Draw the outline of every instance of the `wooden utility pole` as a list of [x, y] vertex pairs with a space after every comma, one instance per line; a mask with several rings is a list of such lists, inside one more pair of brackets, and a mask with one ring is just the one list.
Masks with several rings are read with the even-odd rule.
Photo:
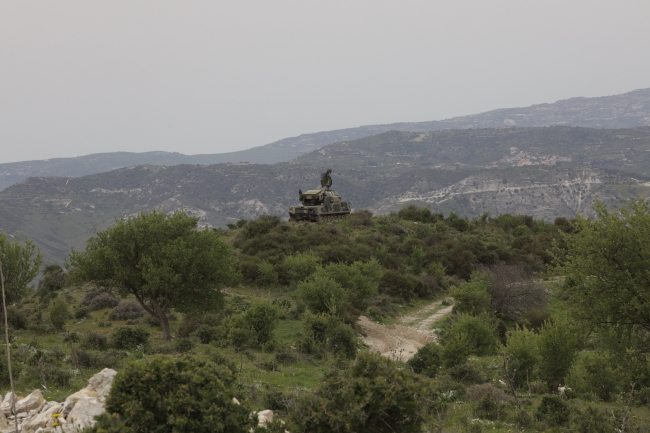
[[5, 332], [6, 348], [6, 352], [8, 364], [8, 370], [10, 381], [12, 396], [12, 412], [14, 416], [15, 426], [15, 432], [18, 432], [18, 420], [15, 407], [16, 402], [17, 398], [15, 392], [13, 378], [12, 373], [10, 353], [10, 346], [8, 326], [8, 320], [6, 304], [6, 300], [4, 282], [5, 281], [3, 271], [2, 265], [2, 261], [0, 259], [0, 283], [2, 290], [2, 298], [4, 317]]

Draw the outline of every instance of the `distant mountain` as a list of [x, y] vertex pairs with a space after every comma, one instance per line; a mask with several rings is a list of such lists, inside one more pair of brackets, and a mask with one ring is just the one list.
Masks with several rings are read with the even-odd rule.
[[418, 133], [393, 131], [353, 141], [334, 143], [290, 161], [293, 166], [310, 165], [343, 169], [360, 168], [366, 170], [399, 171], [420, 167], [433, 167], [451, 169], [463, 167], [476, 169], [532, 165], [561, 165], [572, 164], [589, 165], [650, 175], [650, 126], [626, 129], [598, 129], [562, 126], [542, 127], [452, 130]]
[[74, 158], [58, 158], [47, 160], [19, 162], [0, 164], [0, 190], [29, 177], [42, 176], [67, 177], [77, 177], [140, 164], [158, 165], [199, 164], [203, 165], [246, 162], [264, 164], [271, 164], [290, 160], [335, 142], [350, 141], [391, 131], [419, 132], [438, 131], [447, 129], [494, 128], [508, 126], [526, 127], [535, 126], [566, 125], [593, 128], [627, 128], [641, 126], [650, 126], [650, 89], [642, 89], [620, 95], [592, 98], [573, 98], [549, 104], [541, 104], [523, 108], [500, 109], [478, 114], [437, 121], [386, 124], [365, 126], [307, 134], [284, 139], [265, 145], [242, 151], [217, 154], [195, 155], [161, 152], [131, 153], [123, 152], [95, 154]]

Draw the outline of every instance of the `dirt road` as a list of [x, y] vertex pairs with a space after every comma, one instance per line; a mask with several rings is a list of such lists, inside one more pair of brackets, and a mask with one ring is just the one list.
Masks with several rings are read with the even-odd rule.
[[451, 313], [453, 306], [443, 306], [441, 300], [427, 305], [412, 313], [401, 317], [396, 325], [383, 325], [370, 321], [365, 315], [359, 318], [358, 325], [366, 336], [362, 339], [366, 345], [385, 356], [393, 359], [405, 361], [413, 357], [417, 350], [428, 342], [435, 341], [435, 332], [431, 329], [434, 323], [446, 315]]

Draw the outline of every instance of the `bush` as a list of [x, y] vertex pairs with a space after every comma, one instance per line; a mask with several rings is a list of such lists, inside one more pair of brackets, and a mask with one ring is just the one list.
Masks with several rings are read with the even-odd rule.
[[303, 352], [307, 353], [311, 353], [315, 346], [334, 354], [340, 354], [350, 359], [355, 357], [358, 344], [356, 335], [350, 327], [342, 322], [335, 316], [307, 314], [302, 321], [305, 337], [300, 341], [298, 345]]
[[119, 300], [116, 296], [109, 292], [104, 289], [95, 288], [92, 289], [81, 299], [80, 304], [89, 307], [93, 311], [95, 311], [106, 308], [113, 308], [119, 304]]
[[255, 332], [257, 336], [257, 340], [258, 344], [263, 344], [270, 340], [278, 318], [278, 312], [277, 307], [270, 302], [266, 301], [255, 301], [252, 305], [244, 314], [245, 321]]
[[505, 350], [506, 354], [511, 356], [509, 366], [517, 370], [514, 380], [516, 386], [521, 386], [527, 381], [531, 381], [534, 377], [533, 373], [540, 361], [537, 335], [532, 331], [522, 328], [517, 328], [509, 334], [507, 341]]
[[484, 313], [489, 313], [493, 312], [490, 295], [487, 290], [488, 276], [482, 273], [473, 273], [470, 281], [462, 283], [459, 287], [452, 288], [451, 295], [455, 300], [455, 304], [453, 309], [454, 313], [463, 314], [467, 314], [475, 316]]
[[408, 302], [419, 292], [427, 292], [423, 282], [415, 276], [393, 270], [388, 270], [382, 275], [379, 285], [381, 292]]
[[217, 340], [219, 336], [219, 329], [216, 327], [204, 324], [199, 326], [199, 327], [192, 335], [196, 336], [196, 337], [201, 344], [208, 344], [215, 340]]
[[149, 333], [144, 328], [136, 327], [122, 327], [115, 330], [111, 338], [111, 343], [114, 348], [125, 350], [133, 350], [141, 346], [146, 346], [149, 338]]
[[343, 263], [331, 263], [323, 268], [319, 268], [315, 273], [315, 277], [329, 278], [333, 280], [346, 290], [349, 303], [358, 311], [362, 311], [366, 309], [369, 301], [377, 292], [379, 283], [382, 273], [381, 265], [375, 258], [367, 262], [354, 261], [350, 266]]
[[[29, 324], [29, 320], [27, 315], [24, 310], [19, 309], [12, 305], [7, 306], [7, 320], [10, 328], [18, 330], [21, 329], [27, 329]], [[2, 310], [0, 308], [0, 326], [4, 328], [4, 315]]]
[[300, 284], [298, 294], [300, 299], [313, 314], [327, 314], [341, 317], [345, 316], [347, 307], [347, 297], [346, 292], [339, 283], [328, 277], [318, 276]]
[[425, 420], [421, 415], [430, 406], [428, 382], [408, 371], [398, 368], [396, 364], [379, 355], [365, 352], [360, 354], [347, 370], [334, 370], [327, 374], [319, 387], [314, 393], [305, 395], [297, 404], [290, 416], [295, 426], [287, 429], [318, 433], [345, 432], [368, 433], [397, 432], [416, 432], [420, 430]]
[[268, 286], [273, 286], [278, 284], [279, 280], [279, 274], [275, 269], [274, 265], [266, 261], [262, 261], [258, 266], [258, 272], [257, 283]]
[[155, 355], [149, 358], [132, 362], [119, 372], [114, 381], [106, 403], [106, 414], [99, 416], [97, 424], [89, 431], [94, 433], [107, 432], [115, 433], [120, 432], [130, 433], [152, 431], [164, 433], [209, 431], [214, 432], [246, 432], [255, 425], [257, 420], [249, 417], [250, 409], [246, 406], [233, 403], [235, 377], [228, 369], [209, 361]]
[[619, 383], [623, 382], [621, 372], [612, 367], [613, 362], [606, 354], [595, 352], [580, 352], [566, 379], [566, 384], [579, 394], [593, 396], [605, 402], [610, 402], [619, 388]]
[[85, 319], [89, 315], [91, 310], [87, 307], [80, 306], [75, 312], [74, 315], [75, 319], [80, 320]]
[[497, 402], [492, 400], [489, 395], [485, 395], [475, 406], [473, 412], [475, 416], [482, 419], [493, 420], [498, 420], [500, 416], [500, 404]]
[[547, 294], [544, 286], [532, 280], [532, 275], [519, 266], [509, 265], [496, 265], [491, 268], [489, 272], [489, 281], [488, 290], [491, 296], [492, 304], [497, 312], [507, 315], [508, 317], [515, 318], [529, 311], [543, 309], [547, 303]]
[[[469, 355], [483, 356], [496, 354], [498, 346], [498, 339], [496, 333], [496, 324], [491, 316], [485, 315], [476, 316], [464, 315], [458, 315], [453, 320], [451, 324], [440, 333], [439, 341], [443, 347], [443, 359], [447, 365], [453, 365], [452, 359], [444, 354], [451, 355], [450, 351], [451, 347], [447, 348], [446, 346], [454, 346], [454, 350], [458, 349], [457, 346], [463, 342], [466, 346], [466, 353]], [[458, 361], [463, 358], [457, 358]]]
[[412, 368], [415, 373], [422, 374], [432, 378], [436, 376], [442, 363], [441, 358], [441, 347], [436, 343], [432, 342], [421, 347], [411, 359], [407, 361], [407, 365]]
[[550, 322], [546, 322], [541, 328], [538, 339], [539, 343], [540, 362], [539, 369], [541, 379], [546, 382], [549, 391], [553, 392], [562, 384], [573, 363], [577, 349], [576, 350], [577, 337], [575, 331], [569, 324], [563, 323], [554, 324]]
[[194, 314], [185, 314], [177, 332], [179, 337], [186, 338], [188, 337], [196, 331], [203, 325], [205, 325], [214, 328], [218, 327], [221, 323], [222, 317], [216, 314], [206, 314], [202, 315]]
[[111, 312], [108, 317], [109, 320], [117, 321], [118, 320], [132, 320], [141, 318], [147, 314], [143, 307], [136, 301], [127, 301], [121, 300], [117, 305]]
[[590, 406], [588, 406], [583, 412], [579, 412], [575, 414], [572, 420], [572, 432], [581, 433], [610, 433], [613, 431], [618, 431], [617, 420], [613, 419], [606, 411], [598, 410]]
[[320, 259], [316, 256], [310, 253], [296, 253], [295, 255], [286, 257], [284, 261], [284, 265], [290, 281], [294, 282], [298, 282], [302, 281], [313, 274], [317, 270], [320, 265]]
[[534, 420], [531, 414], [530, 414], [524, 410], [519, 410], [515, 416], [514, 419], [515, 424], [521, 429], [527, 429], [533, 426]]
[[466, 393], [466, 398], [470, 401], [478, 401], [486, 397], [495, 402], [508, 403], [514, 402], [514, 398], [506, 394], [504, 391], [490, 383], [474, 385], [467, 388]]
[[67, 303], [63, 300], [58, 298], [51, 301], [48, 310], [49, 320], [54, 329], [60, 331], [64, 329], [66, 321], [69, 317], [69, 313]]
[[536, 412], [536, 418], [552, 426], [562, 425], [567, 423], [570, 419], [571, 411], [569, 405], [558, 396], [544, 396], [541, 403]]
[[186, 338], [180, 338], [176, 340], [175, 345], [175, 350], [180, 353], [184, 353], [188, 352], [192, 350], [194, 346], [193, 342], [190, 339]]
[[85, 349], [89, 349], [102, 351], [108, 349], [108, 341], [107, 337], [97, 332], [92, 331], [88, 331], [83, 337], [81, 341], [81, 346]]

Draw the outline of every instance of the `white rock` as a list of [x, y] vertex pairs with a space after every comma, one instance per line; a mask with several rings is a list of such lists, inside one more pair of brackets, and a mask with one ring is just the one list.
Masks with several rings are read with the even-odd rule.
[[103, 413], [104, 411], [104, 404], [98, 401], [97, 397], [91, 397], [89, 398], [83, 398], [78, 400], [68, 415], [67, 418], [68, 423], [73, 425], [81, 431], [86, 428], [93, 427], [95, 423], [94, 417]]
[[272, 410], [264, 410], [257, 413], [258, 421], [258, 425], [264, 427], [266, 427], [267, 423], [272, 423], [273, 421], [274, 415]]
[[25, 423], [23, 427], [24, 430], [34, 430], [39, 428], [43, 428], [47, 426], [50, 420], [53, 420], [52, 415], [59, 412], [62, 409], [63, 405], [59, 403], [55, 403], [57, 404], [49, 405], [48, 409], [42, 412], [34, 417], [30, 420]]
[[7, 415], [11, 413], [12, 405], [14, 400], [17, 401], [16, 397], [15, 396], [12, 392], [8, 392], [10, 393], [7, 393], [3, 400], [0, 404], [0, 411]]
[[238, 405], [240, 405], [240, 403], [234, 396], [232, 399], [232, 403]]
[[42, 394], [40, 390], [36, 389], [33, 392], [23, 399], [19, 400], [16, 404], [16, 413], [27, 412], [31, 410], [37, 409], [44, 403], [44, 399]]
[[114, 370], [106, 368], [100, 372], [93, 376], [89, 381], [89, 385], [77, 392], [69, 396], [68, 397], [65, 402], [66, 408], [69, 403], [73, 403], [81, 399], [86, 398], [106, 397], [110, 390], [114, 377], [118, 373]]

